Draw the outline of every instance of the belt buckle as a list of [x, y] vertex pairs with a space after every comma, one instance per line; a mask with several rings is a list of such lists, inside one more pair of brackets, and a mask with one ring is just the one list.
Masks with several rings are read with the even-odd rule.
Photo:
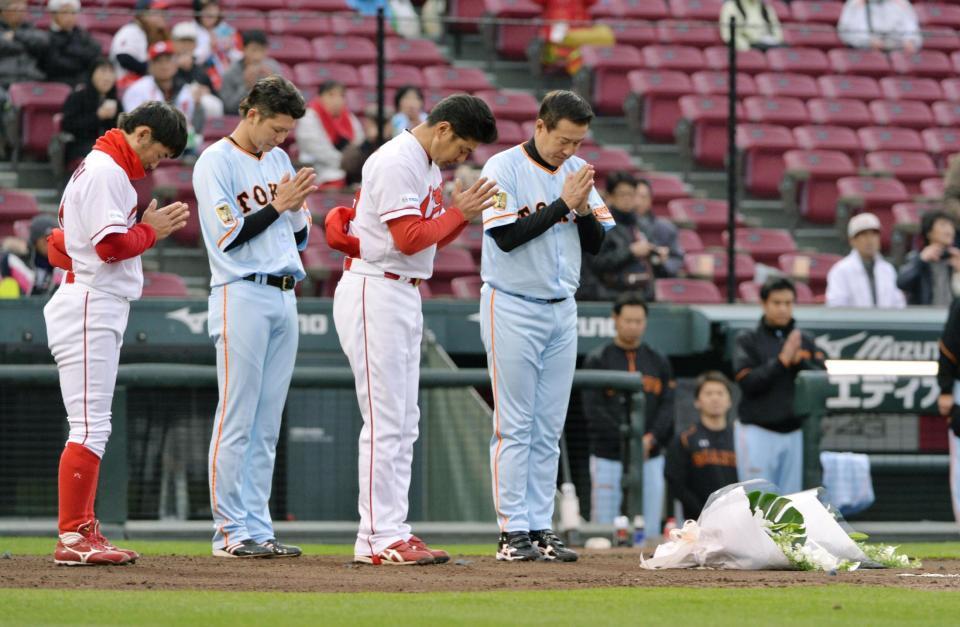
[[417, 278], [415, 279], [411, 279], [411, 285], [415, 287], [419, 287], [419, 286], [423, 280], [424, 279]]
[[283, 275], [281, 283], [281, 291], [288, 291], [294, 289], [296, 284], [295, 278], [291, 275]]

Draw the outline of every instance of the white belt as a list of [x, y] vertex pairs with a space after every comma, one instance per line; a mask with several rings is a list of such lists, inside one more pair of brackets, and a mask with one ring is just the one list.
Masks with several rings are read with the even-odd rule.
[[372, 264], [357, 258], [345, 257], [343, 267], [345, 272], [348, 271], [357, 274], [376, 277], [381, 277], [407, 284], [415, 286], [419, 286], [423, 279], [406, 277], [390, 272], [386, 272]]

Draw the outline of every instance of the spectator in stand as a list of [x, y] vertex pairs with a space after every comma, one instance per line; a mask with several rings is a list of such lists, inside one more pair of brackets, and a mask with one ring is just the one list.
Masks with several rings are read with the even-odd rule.
[[87, 31], [77, 26], [78, 14], [81, 5], [79, 0], [49, 0], [47, 8], [51, 14], [50, 35], [50, 48], [43, 65], [47, 80], [61, 82], [74, 86], [81, 84], [88, 79], [92, 66], [101, 53], [101, 46]]
[[852, 217], [848, 224], [848, 240], [852, 248], [851, 252], [831, 268], [827, 276], [826, 305], [830, 307], [844, 307], [898, 309], [906, 306], [905, 297], [897, 286], [897, 273], [894, 267], [880, 255], [881, 239], [880, 233], [881, 225], [879, 220], [873, 213], [862, 213]]
[[316, 183], [323, 188], [342, 188], [346, 183], [346, 174], [342, 166], [342, 153], [348, 146], [359, 146], [364, 140], [363, 128], [356, 116], [351, 113], [346, 105], [345, 87], [342, 83], [331, 80], [320, 85], [316, 96], [310, 101], [305, 114], [296, 124], [296, 141], [299, 152], [299, 163], [313, 167], [316, 172]]
[[699, 421], [673, 439], [666, 453], [665, 477], [672, 493], [682, 503], [684, 519], [697, 520], [708, 498], [713, 492], [738, 481], [733, 429], [726, 417], [732, 406], [730, 384], [726, 376], [717, 371], [707, 371], [697, 379], [694, 404], [700, 414]]
[[150, 46], [148, 74], [135, 82], [127, 88], [122, 97], [123, 110], [132, 111], [145, 102], [154, 101], [168, 102], [183, 112], [193, 130], [201, 133], [205, 120], [205, 110], [201, 103], [202, 95], [193, 89], [193, 85], [177, 85], [174, 79], [177, 72], [172, 41], [161, 41]]
[[924, 305], [949, 306], [955, 297], [960, 295], [960, 251], [955, 244], [956, 236], [956, 224], [954, 218], [944, 211], [932, 211], [921, 215], [921, 233], [923, 244], [922, 250], [912, 252], [900, 270], [897, 282], [898, 287], [906, 293], [908, 303], [912, 305]]
[[744, 51], [752, 48], [763, 50], [783, 45], [783, 36], [781, 26], [775, 9], [763, 0], [726, 0], [722, 6], [719, 23], [721, 37], [725, 44], [729, 41], [729, 25], [731, 17], [735, 20], [737, 28], [735, 36], [735, 43], [737, 50]]
[[[0, 279], [14, 279], [17, 295], [49, 295], [57, 288], [63, 272], [52, 266], [47, 258], [47, 238], [57, 225], [57, 219], [49, 214], [40, 214], [31, 220], [28, 243], [20, 240], [4, 242], [4, 249], [0, 256]], [[13, 296], [13, 285], [7, 280], [5, 287], [9, 292], [8, 296]]]
[[891, 50], [902, 49], [910, 54], [922, 46], [922, 36], [919, 30], [917, 15], [908, 0], [846, 0], [837, 26], [840, 39], [850, 47], [883, 50]]
[[66, 145], [66, 156], [68, 171], [72, 170], [69, 164], [83, 158], [90, 152], [96, 139], [117, 125], [118, 116], [123, 110], [118, 98], [116, 84], [116, 73], [113, 65], [107, 58], [101, 58], [95, 62], [86, 83], [76, 87], [66, 100], [63, 107], [62, 130], [72, 135], [72, 140]]
[[[364, 139], [359, 145], [349, 145], [342, 151], [341, 168], [346, 172], [346, 184], [350, 186], [360, 183], [363, 165], [378, 147], [377, 120], [377, 105], [368, 105], [365, 109], [361, 121]], [[384, 113], [383, 138], [385, 142], [390, 140], [393, 135], [393, 127], [390, 121], [393, 113], [388, 107]], [[464, 188], [469, 189], [469, 185], [464, 180]]]
[[542, 19], [547, 21], [542, 35], [545, 45], [541, 61], [545, 65], [562, 65], [571, 76], [582, 67], [579, 50], [582, 45], [613, 46], [616, 42], [614, 31], [606, 24], [592, 24], [589, 8], [598, 0], [532, 0], [543, 8]]
[[396, 112], [392, 119], [393, 135], [401, 133], [406, 130], [416, 127], [427, 119], [427, 113], [424, 108], [425, 102], [422, 91], [414, 86], [407, 85], [399, 87], [395, 94], [395, 108]]
[[266, 34], [260, 30], [251, 30], [243, 33], [243, 54], [242, 58], [234, 62], [224, 76], [220, 90], [220, 96], [223, 102], [226, 113], [236, 115], [241, 101], [259, 79], [274, 74], [280, 74], [280, 67], [278, 63], [267, 56], [268, 48], [268, 42]]
[[737, 336], [733, 358], [733, 366], [742, 395], [739, 405], [739, 421], [735, 428], [739, 480], [765, 479], [773, 483], [785, 494], [799, 491], [802, 486], [803, 441], [801, 427], [802, 419], [793, 413], [796, 375], [802, 370], [824, 370], [824, 355], [816, 346], [812, 337], [796, 328], [792, 313], [796, 292], [793, 281], [782, 277], [771, 277], [761, 288], [763, 315], [756, 329], [743, 331]]
[[45, 77], [41, 69], [49, 49], [49, 35], [26, 21], [27, 15], [27, 4], [25, 0], [2, 0], [2, 9], [0, 9], [0, 83], [2, 99], [6, 99], [5, 89], [12, 83], [27, 81], [42, 81]]
[[149, 48], [152, 44], [170, 39], [169, 31], [162, 11], [166, 6], [166, 0], [136, 0], [133, 21], [120, 28], [114, 36], [110, 49], [110, 58], [116, 65], [118, 88], [123, 89], [148, 73]]
[[209, 75], [196, 65], [194, 54], [196, 43], [197, 25], [193, 22], [180, 22], [172, 29], [174, 55], [177, 71], [174, 77], [174, 90], [178, 91], [185, 86], [189, 86], [195, 102], [201, 105], [206, 119], [223, 117], [224, 107], [222, 102], [216, 93]]
[[607, 233], [599, 253], [593, 256], [584, 255], [580, 297], [595, 300], [613, 300], [625, 290], [641, 290], [648, 301], [653, 299], [655, 278], [676, 277], [682, 265], [683, 252], [678, 243], [677, 228], [669, 222], [652, 214], [652, 189], [649, 181], [638, 179], [628, 172], [619, 171], [611, 173], [606, 182], [609, 207], [617, 225]]
[[211, 74], [215, 87], [219, 89], [222, 78], [234, 62], [243, 58], [240, 35], [234, 27], [224, 21], [219, 0], [194, 0], [194, 8], [196, 16], [195, 21], [198, 27], [195, 55], [198, 63]]
[[[643, 511], [648, 537], [659, 536], [664, 496], [664, 459], [661, 454], [673, 437], [675, 417], [674, 395], [676, 385], [668, 359], [643, 341], [647, 326], [647, 305], [640, 292], [625, 292], [616, 299], [612, 314], [616, 333], [613, 341], [598, 348], [587, 355], [582, 365], [583, 369], [598, 369], [630, 372], [642, 377], [645, 403], [643, 451], [628, 451], [632, 459], [642, 458], [643, 462]], [[621, 514], [623, 464], [626, 445], [621, 427], [630, 424], [630, 410], [629, 395], [612, 390], [589, 388], [582, 392], [583, 412], [588, 426], [592, 491], [591, 522], [608, 524]]]

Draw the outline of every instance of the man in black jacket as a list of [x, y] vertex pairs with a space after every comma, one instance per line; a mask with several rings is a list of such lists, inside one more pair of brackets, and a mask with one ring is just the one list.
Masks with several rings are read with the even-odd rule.
[[775, 277], [768, 280], [761, 289], [763, 317], [755, 330], [741, 332], [737, 338], [733, 361], [736, 378], [742, 393], [739, 409], [739, 422], [736, 427], [736, 441], [739, 476], [741, 481], [758, 478], [769, 480], [785, 494], [799, 491], [802, 486], [802, 462], [803, 444], [800, 418], [793, 414], [795, 377], [802, 369], [824, 369], [824, 355], [816, 346], [812, 337], [795, 328], [792, 312], [796, 294], [793, 282], [786, 278]]
[[25, 0], [1, 0], [0, 5], [0, 86], [5, 90], [11, 83], [27, 81], [43, 81], [45, 77], [40, 67], [49, 47], [49, 36], [27, 21], [27, 4]]
[[929, 211], [921, 216], [921, 234], [923, 244], [921, 250], [912, 252], [898, 273], [897, 285], [905, 294], [909, 305], [924, 305], [949, 306], [955, 295], [960, 295], [960, 248], [955, 247], [956, 225], [953, 217], [945, 211]]
[[[632, 456], [642, 454], [644, 460], [643, 511], [648, 537], [659, 536], [664, 496], [664, 459], [661, 454], [672, 438], [674, 427], [674, 409], [675, 384], [670, 364], [665, 356], [643, 343], [647, 322], [647, 306], [639, 292], [626, 292], [616, 299], [612, 312], [617, 334], [613, 341], [589, 353], [581, 366], [586, 369], [604, 369], [635, 372], [642, 377], [645, 396], [645, 432], [643, 438], [643, 451], [631, 451]], [[591, 521], [599, 523], [611, 523], [615, 517], [621, 514], [623, 461], [625, 444], [620, 425], [629, 424], [629, 396], [613, 389], [588, 389], [583, 392], [583, 412], [588, 426], [591, 458], [592, 500]]]
[[960, 297], [951, 303], [948, 316], [939, 344], [939, 363], [937, 379], [940, 389], [938, 400], [938, 407], [940, 414], [946, 417], [950, 430], [948, 434], [950, 462], [950, 489], [955, 517], [960, 524], [960, 407], [956, 403], [960, 394]]
[[101, 46], [88, 32], [77, 25], [80, 0], [49, 0], [47, 7], [51, 15], [50, 34], [50, 47], [43, 64], [48, 81], [62, 82], [74, 86], [84, 83], [87, 79], [95, 61], [102, 53]]

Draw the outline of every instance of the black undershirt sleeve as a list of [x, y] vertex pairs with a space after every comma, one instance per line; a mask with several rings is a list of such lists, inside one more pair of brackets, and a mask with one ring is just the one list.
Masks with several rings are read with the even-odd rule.
[[136, 58], [129, 54], [122, 53], [117, 55], [117, 63], [124, 69], [139, 75], [146, 75], [148, 70], [148, 63], [139, 61]]
[[592, 212], [585, 216], [577, 215], [576, 220], [581, 248], [585, 252], [591, 254], [595, 254], [599, 252], [606, 233], [603, 228]]
[[272, 204], [268, 204], [258, 211], [244, 218], [244, 222], [240, 231], [230, 244], [223, 250], [227, 252], [245, 243], [263, 232], [274, 222], [281, 216]]
[[569, 209], [561, 197], [539, 211], [534, 212], [510, 224], [491, 229], [489, 233], [494, 239], [499, 248], [505, 252], [509, 252], [543, 234], [569, 213]]
[[299, 246], [306, 238], [308, 233], [308, 227], [304, 227], [304, 228], [294, 234], [296, 244]]

